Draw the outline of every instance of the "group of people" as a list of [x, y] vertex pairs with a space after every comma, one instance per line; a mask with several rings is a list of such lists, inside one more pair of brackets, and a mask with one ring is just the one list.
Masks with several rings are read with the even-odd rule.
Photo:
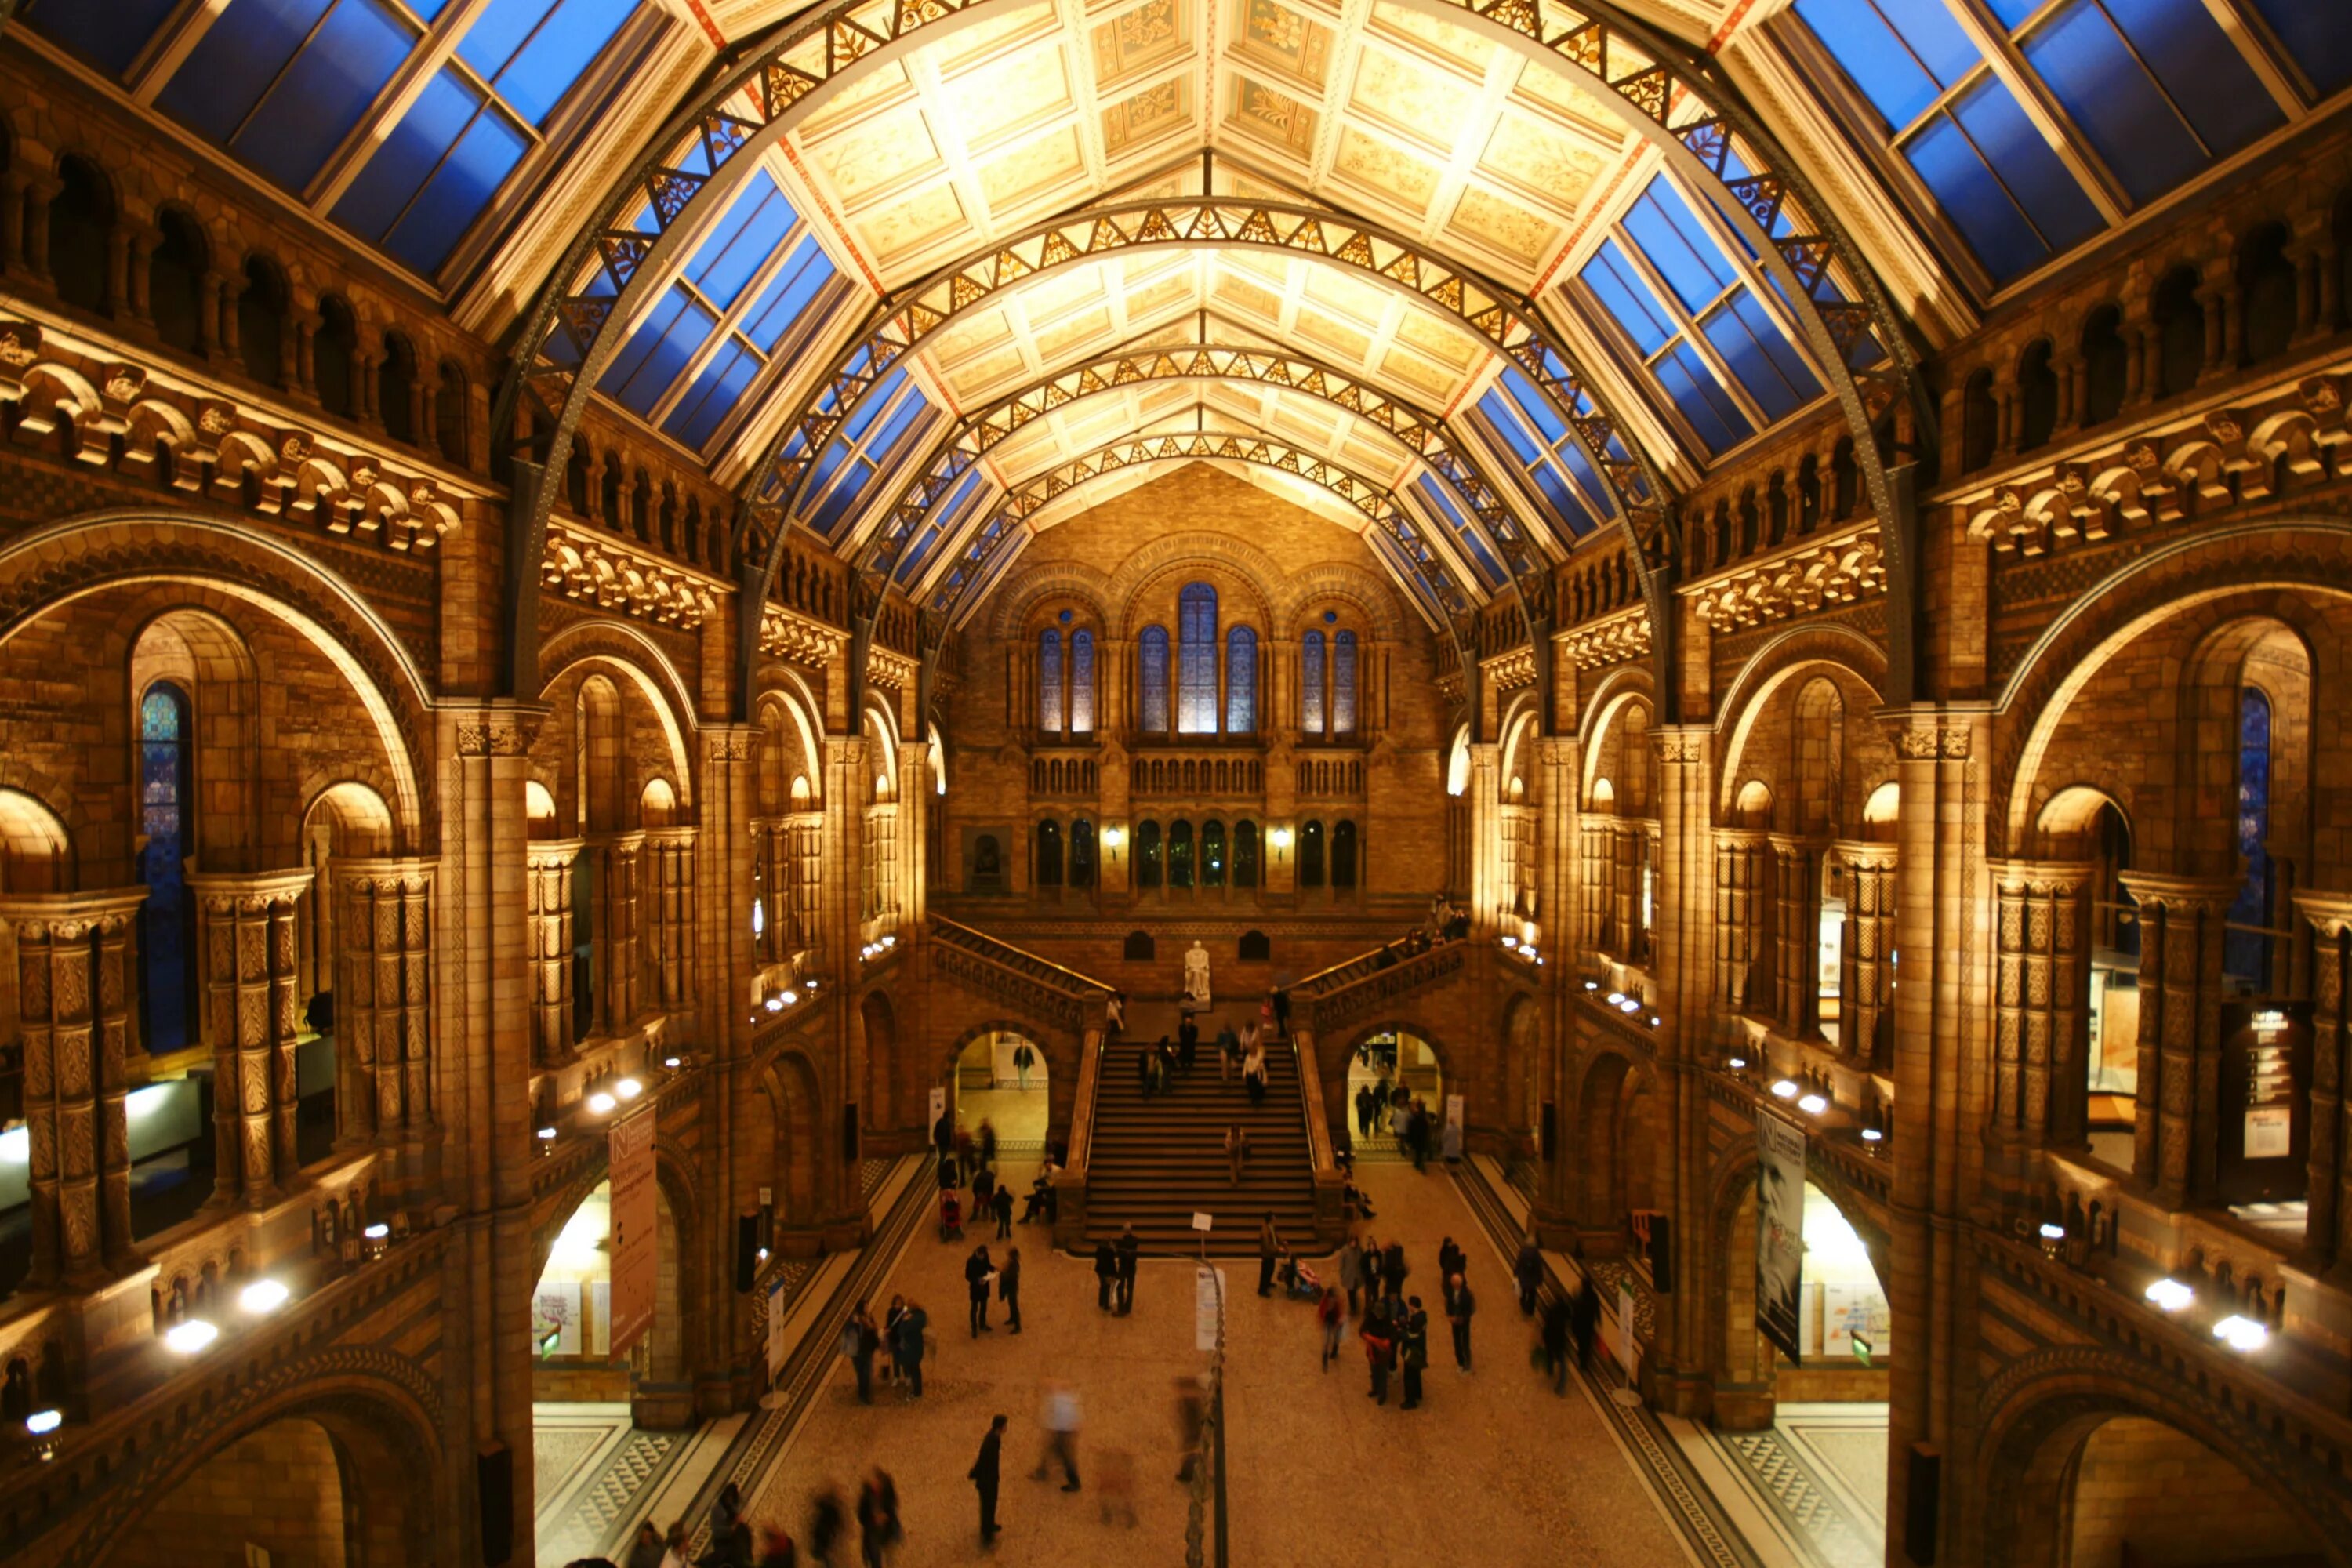
[[1139, 1256], [1139, 1240], [1131, 1225], [1124, 1226], [1116, 1242], [1099, 1241], [1094, 1254], [1093, 1268], [1098, 1286], [1097, 1301], [1098, 1310], [1124, 1316], [1131, 1312]]
[[[1193, 1016], [1186, 1014], [1173, 1037], [1163, 1034], [1156, 1043], [1139, 1042], [1136, 1057], [1140, 1095], [1146, 1100], [1171, 1093], [1179, 1079], [1190, 1077], [1197, 1062], [1199, 1026]], [[1212, 1046], [1219, 1060], [1221, 1083], [1231, 1084], [1236, 1068], [1253, 1105], [1262, 1102], [1266, 1093], [1267, 1071], [1264, 1042], [1268, 1026], [1255, 1021], [1237, 1032], [1229, 1024], [1222, 1026]]]
[[[709, 1549], [699, 1558], [691, 1557], [685, 1521], [675, 1521], [665, 1534], [651, 1520], [640, 1522], [622, 1568], [796, 1568], [803, 1551], [810, 1564], [836, 1564], [855, 1531], [864, 1568], [884, 1568], [888, 1552], [905, 1538], [895, 1479], [877, 1466], [861, 1480], [854, 1504], [833, 1484], [821, 1485], [812, 1495], [808, 1523], [799, 1542], [779, 1524], [753, 1525], [745, 1514], [740, 1487], [731, 1481], [723, 1487], [709, 1517]], [[583, 1559], [570, 1568], [614, 1568], [607, 1559]]]
[[[1077, 1441], [1082, 1420], [1082, 1403], [1075, 1386], [1056, 1379], [1048, 1379], [1040, 1394], [1039, 1423], [1044, 1441], [1031, 1479], [1043, 1482], [1057, 1466], [1062, 1474], [1062, 1492], [1076, 1493], [1082, 1489], [1077, 1459]], [[1006, 1415], [994, 1415], [967, 1476], [978, 1492], [981, 1543], [992, 1547], [1002, 1528], [996, 1517], [1003, 1468], [1002, 1448], [1010, 1420]]]
[[[1014, 1221], [1013, 1192], [995, 1174], [997, 1135], [990, 1121], [982, 1119], [976, 1138], [948, 1112], [943, 1111], [931, 1129], [937, 1152], [940, 1195], [939, 1232], [941, 1242], [962, 1240], [967, 1214], [961, 1188], [968, 1181], [972, 1191], [969, 1215], [973, 1224], [992, 1227], [995, 1240], [1010, 1239]], [[1057, 1169], [1049, 1152], [1022, 1201], [1019, 1221], [1053, 1223], [1058, 1207], [1054, 1181]]]

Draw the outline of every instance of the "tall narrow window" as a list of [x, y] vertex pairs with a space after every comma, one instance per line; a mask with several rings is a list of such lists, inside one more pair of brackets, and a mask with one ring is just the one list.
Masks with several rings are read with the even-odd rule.
[[1234, 825], [1232, 885], [1238, 889], [1255, 889], [1259, 884], [1259, 830], [1255, 821], [1244, 820]]
[[1319, 735], [1326, 732], [1325, 711], [1325, 637], [1320, 630], [1309, 630], [1305, 636], [1302, 647], [1300, 730], [1306, 735]]
[[1252, 628], [1236, 626], [1226, 634], [1225, 731], [1232, 734], [1247, 734], [1255, 731], [1256, 636]]
[[1335, 635], [1332, 675], [1331, 732], [1335, 734], [1351, 734], [1356, 731], [1358, 721], [1358, 651], [1356, 635], [1350, 630], [1340, 630]]
[[140, 869], [149, 893], [142, 910], [140, 942], [145, 1047], [156, 1055], [179, 1049], [190, 1043], [192, 942], [188, 931], [192, 905], [184, 885], [184, 860], [189, 850], [184, 811], [189, 797], [188, 747], [191, 717], [187, 697], [177, 685], [159, 681], [150, 688], [141, 705], [141, 829], [146, 839]]
[[1141, 888], [1158, 888], [1162, 885], [1163, 874], [1161, 835], [1160, 825], [1155, 821], [1147, 820], [1138, 826], [1135, 843], [1135, 867], [1137, 885]]
[[1064, 693], [1062, 644], [1059, 632], [1049, 627], [1040, 633], [1038, 675], [1038, 727], [1044, 733], [1057, 735], [1062, 732]]
[[1059, 888], [1063, 881], [1063, 846], [1060, 827], [1055, 821], [1047, 820], [1037, 823], [1035, 833], [1036, 861], [1034, 881], [1038, 888]]
[[1191, 889], [1194, 884], [1194, 839], [1192, 825], [1187, 820], [1179, 819], [1171, 826], [1168, 842], [1168, 885], [1172, 889]]
[[1358, 857], [1358, 833], [1356, 824], [1351, 820], [1342, 820], [1335, 825], [1330, 844], [1330, 863], [1331, 881], [1334, 889], [1353, 889], [1357, 884]]
[[1075, 889], [1090, 889], [1097, 884], [1097, 828], [1088, 819], [1077, 818], [1070, 827], [1068, 885]]
[[1073, 633], [1070, 641], [1070, 667], [1069, 731], [1075, 735], [1091, 734], [1094, 727], [1095, 647], [1090, 630], [1081, 629]]
[[1178, 732], [1189, 734], [1215, 734], [1218, 727], [1218, 687], [1216, 663], [1217, 599], [1214, 588], [1205, 583], [1186, 584], [1180, 595], [1179, 697]]
[[1155, 626], [1144, 628], [1139, 643], [1140, 729], [1146, 733], [1165, 734], [1169, 729], [1169, 641], [1166, 628]]
[[1222, 888], [1226, 884], [1227, 875], [1225, 831], [1222, 822], [1211, 820], [1202, 826], [1200, 846], [1200, 880], [1202, 887]]
[[[2225, 918], [2230, 926], [2263, 928], [2271, 924], [2269, 865], [2266, 847], [2270, 798], [2272, 708], [2267, 695], [2250, 685], [2240, 690], [2236, 847], [2246, 867], [2245, 880]], [[2270, 938], [2252, 930], [2230, 930], [2224, 935], [2224, 972], [2263, 991], [2269, 984]]]
[[1309, 820], [1300, 829], [1297, 882], [1300, 888], [1321, 888], [1325, 879], [1325, 842], [1324, 825], [1318, 820]]

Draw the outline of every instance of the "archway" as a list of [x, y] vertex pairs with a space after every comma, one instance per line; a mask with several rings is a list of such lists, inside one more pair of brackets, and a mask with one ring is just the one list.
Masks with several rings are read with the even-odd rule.
[[1000, 1153], [1029, 1155], [1044, 1152], [1050, 1126], [1048, 1056], [1042, 1043], [1011, 1027], [991, 1027], [975, 1032], [956, 1053], [948, 1079], [950, 1115], [977, 1139], [983, 1121], [992, 1129]]
[[1438, 1049], [1423, 1036], [1402, 1027], [1384, 1026], [1363, 1037], [1351, 1050], [1348, 1064], [1347, 1110], [1358, 1155], [1406, 1157], [1402, 1138], [1408, 1110], [1418, 1106], [1433, 1118], [1433, 1152], [1436, 1129], [1443, 1125], [1447, 1107], [1444, 1073]]

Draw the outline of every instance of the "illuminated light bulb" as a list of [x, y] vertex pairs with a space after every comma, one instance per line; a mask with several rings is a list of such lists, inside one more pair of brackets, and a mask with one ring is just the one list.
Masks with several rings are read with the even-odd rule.
[[766, 999], [765, 1005], [767, 1010], [772, 1013], [781, 1011], [783, 1005], [780, 996], [772, 996]]
[[252, 1315], [266, 1315], [280, 1308], [290, 1298], [290, 1291], [284, 1283], [272, 1279], [263, 1279], [246, 1286], [239, 1294], [238, 1304], [242, 1310]]
[[622, 1078], [614, 1086], [614, 1091], [622, 1100], [632, 1100], [639, 1097], [643, 1091], [643, 1084], [635, 1078]]
[[1799, 1108], [1810, 1114], [1818, 1115], [1826, 1110], [1829, 1102], [1822, 1096], [1816, 1093], [1808, 1093], [1801, 1096], [1798, 1101]]
[[799, 998], [794, 992], [788, 990], [781, 994], [780, 1000], [784, 1006], [795, 1005]]
[[557, 1129], [551, 1125], [539, 1128], [535, 1134], [538, 1139], [544, 1142], [552, 1142], [557, 1136]]
[[1662, 1016], [1654, 1015], [1650, 1017], [1649, 1021], [1651, 1027], [1657, 1027], [1662, 1026]]
[[2155, 1281], [2147, 1287], [2144, 1295], [2148, 1301], [2165, 1312], [2176, 1313], [2184, 1310], [2193, 1302], [2195, 1295], [2193, 1289], [2181, 1281], [2168, 1277]]
[[1622, 1005], [1625, 998], [1623, 994], [1619, 991], [1611, 991], [1605, 999], [1611, 1005]]
[[379, 1223], [367, 1226], [362, 1234], [366, 1240], [380, 1241], [387, 1239], [390, 1234], [390, 1227], [387, 1224]]
[[193, 1355], [209, 1347], [218, 1338], [218, 1330], [213, 1323], [201, 1320], [189, 1320], [173, 1326], [164, 1336], [164, 1343], [169, 1350], [180, 1355]]
[[1735, 1070], [1743, 1069], [1748, 1065], [1745, 1058], [1735, 1056], [1727, 1058], [1727, 1067]]
[[1864, 1128], [1861, 1132], [1862, 1139], [1866, 1142], [1876, 1143], [1883, 1140], [1884, 1134], [1881, 1131], [1875, 1128]]
[[592, 1112], [598, 1115], [608, 1114], [616, 1108], [617, 1101], [612, 1094], [601, 1090], [588, 1097], [587, 1107]]
[[1597, 991], [1599, 987], [1599, 982], [1588, 980], [1583, 983], [1585, 990], [1589, 992]]
[[664, 1058], [663, 1064], [667, 1069], [676, 1070], [682, 1066], [682, 1058], [676, 1056], [670, 1056]]
[[1628, 996], [1620, 1005], [1621, 1011], [1629, 1014], [1638, 1013], [1641, 1007], [1641, 1004], [1638, 998]]
[[45, 1436], [58, 1430], [62, 1424], [62, 1413], [55, 1409], [47, 1409], [31, 1414], [26, 1418], [25, 1426], [29, 1435], [39, 1436]]
[[1793, 1100], [1800, 1094], [1800, 1089], [1794, 1080], [1784, 1078], [1774, 1081], [1770, 1087], [1771, 1095], [1782, 1100]]
[[2213, 1335], [2235, 1350], [2246, 1354], [2258, 1351], [2266, 1345], [2269, 1336], [2269, 1329], [2259, 1321], [2234, 1314], [2214, 1324]]

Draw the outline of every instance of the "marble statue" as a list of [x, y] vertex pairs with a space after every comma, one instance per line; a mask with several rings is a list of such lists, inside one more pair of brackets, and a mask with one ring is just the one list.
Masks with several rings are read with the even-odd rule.
[[1211, 1003], [1210, 955], [1197, 938], [1184, 955], [1183, 999], [1185, 1006], [1192, 1011], [1206, 1008]]

